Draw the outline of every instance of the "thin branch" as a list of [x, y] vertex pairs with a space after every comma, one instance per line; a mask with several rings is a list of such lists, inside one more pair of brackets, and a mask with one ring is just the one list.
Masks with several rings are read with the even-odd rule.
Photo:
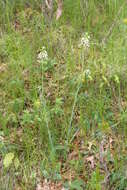
[[49, 0], [45, 0], [45, 3], [48, 8], [48, 9], [52, 10], [52, 0], [47, 1]]
[[63, 9], [63, 0], [58, 0], [58, 7], [56, 13], [56, 20], [57, 20], [61, 17]]

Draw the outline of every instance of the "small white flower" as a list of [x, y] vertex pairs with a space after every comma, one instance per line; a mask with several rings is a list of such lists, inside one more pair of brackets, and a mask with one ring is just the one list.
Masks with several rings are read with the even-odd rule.
[[41, 48], [41, 52], [39, 52], [39, 54], [37, 56], [37, 61], [39, 62], [48, 60], [48, 54], [44, 46]]
[[80, 74], [79, 79], [83, 82], [87, 81], [86, 80], [86, 79], [90, 81], [92, 81], [91, 71], [88, 69], [87, 69], [82, 72], [84, 73], [81, 73], [81, 76]]
[[88, 77], [91, 76], [91, 71], [88, 69], [87, 69], [83, 72], [86, 74], [84, 75]]
[[79, 47], [82, 47], [88, 49], [90, 46], [90, 35], [89, 37], [88, 33], [85, 33], [82, 37], [80, 43], [79, 42]]

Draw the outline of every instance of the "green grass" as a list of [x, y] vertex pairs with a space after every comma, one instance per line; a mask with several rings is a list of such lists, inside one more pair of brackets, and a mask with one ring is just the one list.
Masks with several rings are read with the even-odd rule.
[[[33, 1], [6, 1], [0, 1], [0, 110], [0, 190], [9, 190], [18, 189], [19, 186], [21, 190], [36, 189], [37, 184], [47, 179], [50, 181], [60, 183], [69, 189], [74, 189], [99, 190], [104, 189], [123, 190], [127, 188], [126, 158], [127, 150], [127, 131], [126, 127], [127, 123], [127, 84], [126, 67], [127, 57], [126, 53], [127, 49], [127, 26], [122, 20], [127, 17], [126, 10], [127, 5], [124, 1], [98, 0], [91, 1], [69, 0], [64, 0], [64, 9], [61, 19], [55, 22], [55, 17], [48, 26], [41, 12], [41, 2]], [[90, 36], [90, 46], [87, 52], [78, 46], [82, 36], [86, 31]], [[48, 60], [38, 62], [37, 57], [44, 45], [48, 54]], [[14, 158], [7, 169], [4, 164], [5, 156], [10, 152], [14, 154]], [[107, 35], [112, 24], [117, 21], [108, 37]], [[118, 12], [121, 6], [123, 6], [119, 16]], [[16, 165], [15, 158], [20, 162]], [[105, 45], [101, 42], [105, 39]], [[86, 74], [90, 71], [89, 75]]]

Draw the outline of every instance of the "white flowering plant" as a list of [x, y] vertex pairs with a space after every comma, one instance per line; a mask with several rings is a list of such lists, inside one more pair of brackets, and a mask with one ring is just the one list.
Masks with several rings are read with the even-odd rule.
[[43, 71], [49, 71], [50, 70], [51, 71], [56, 63], [54, 59], [49, 58], [48, 53], [46, 50], [46, 48], [44, 45], [40, 50], [37, 56], [37, 62], [42, 64], [42, 67]]
[[43, 46], [37, 56], [37, 62], [40, 62], [38, 63], [43, 62], [48, 60], [48, 54], [45, 47]]
[[89, 49], [90, 47], [90, 36], [86, 31], [85, 35], [84, 33], [81, 39], [79, 44], [79, 48]]
[[93, 80], [91, 70], [89, 69], [85, 69], [81, 74], [79, 78], [81, 81], [81, 82], [85, 83], [84, 82], [88, 81], [92, 81]]

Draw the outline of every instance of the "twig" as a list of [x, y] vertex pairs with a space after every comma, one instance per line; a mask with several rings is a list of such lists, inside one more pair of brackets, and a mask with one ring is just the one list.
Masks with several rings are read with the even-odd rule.
[[45, 0], [46, 6], [47, 4], [48, 9], [52, 10], [52, 0], [50, 0], [48, 3], [48, 0]]
[[63, 0], [58, 0], [58, 4], [57, 2], [58, 6], [56, 13], [56, 20], [57, 20], [61, 17], [63, 9]]

